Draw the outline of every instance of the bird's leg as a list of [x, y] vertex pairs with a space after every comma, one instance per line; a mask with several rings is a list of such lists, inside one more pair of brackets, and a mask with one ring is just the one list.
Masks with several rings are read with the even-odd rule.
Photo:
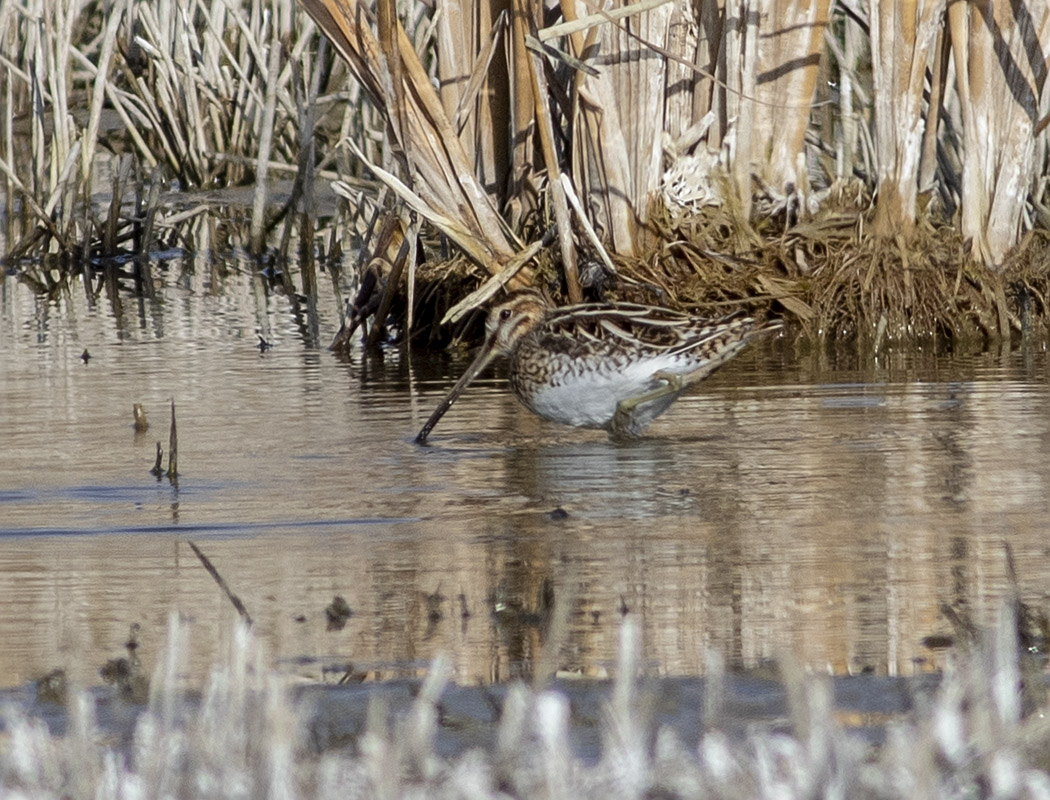
[[652, 375], [652, 380], [662, 384], [651, 390], [635, 396], [622, 400], [618, 403], [610, 426], [612, 434], [618, 438], [634, 438], [641, 432], [634, 429], [633, 422], [635, 411], [642, 405], [678, 393], [686, 384], [678, 374], [662, 371], [658, 371]]
[[[725, 359], [712, 359], [690, 372], [674, 374], [673, 377], [677, 382], [679, 390], [685, 388], [710, 376], [722, 364]], [[664, 377], [665, 373], [657, 373], [657, 376]], [[736, 348], [731, 351], [735, 354], [740, 348]]]
[[677, 394], [687, 387], [708, 377], [723, 363], [742, 348], [747, 340], [743, 339], [729, 345], [690, 372], [680, 373], [657, 371], [652, 376], [652, 381], [662, 384], [651, 390], [619, 402], [609, 428], [614, 436], [628, 438], [637, 436], [640, 432], [633, 424], [636, 411], [641, 405], [653, 402], [669, 396]]

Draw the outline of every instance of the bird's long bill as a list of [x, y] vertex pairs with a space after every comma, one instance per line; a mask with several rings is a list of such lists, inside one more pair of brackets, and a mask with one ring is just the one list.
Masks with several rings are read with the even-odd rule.
[[492, 342], [486, 342], [481, 351], [447, 395], [437, 407], [415, 438], [416, 444], [424, 444], [433, 429], [442, 417], [451, 407], [461, 393], [473, 380], [492, 361], [497, 351]]

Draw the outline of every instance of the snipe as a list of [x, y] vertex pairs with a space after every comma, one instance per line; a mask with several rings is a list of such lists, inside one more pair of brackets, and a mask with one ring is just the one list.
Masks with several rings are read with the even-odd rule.
[[735, 355], [756, 335], [781, 327], [779, 321], [760, 323], [746, 315], [710, 320], [663, 308], [633, 304], [584, 304], [555, 308], [536, 290], [520, 290], [489, 311], [482, 350], [415, 437], [421, 444], [471, 381], [495, 358], [502, 355], [510, 359], [509, 379], [513, 392], [527, 408], [544, 418], [570, 426], [603, 429], [616, 438], [634, 438], [671, 405], [684, 388], [703, 379]]

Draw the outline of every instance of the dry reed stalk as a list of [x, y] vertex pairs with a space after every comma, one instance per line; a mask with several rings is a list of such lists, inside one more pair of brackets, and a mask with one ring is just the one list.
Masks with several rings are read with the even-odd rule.
[[[43, 19], [45, 34], [42, 46], [47, 65], [47, 84], [51, 100], [53, 147], [50, 162], [50, 188], [54, 197], [61, 181], [57, 169], [58, 165], [66, 161], [74, 144], [71, 131], [68, 86], [70, 52], [73, 46], [72, 29], [74, 10], [63, 3], [45, 4]], [[59, 46], [46, 46], [53, 42]]]
[[602, 242], [593, 227], [567, 175], [562, 172], [561, 180], [565, 196], [575, 212], [580, 225], [606, 270], [611, 275], [615, 275], [617, 270]]
[[416, 295], [416, 278], [419, 238], [422, 226], [422, 222], [420, 218], [414, 216], [406, 231], [406, 237], [409, 247], [407, 258], [409, 272], [407, 280], [407, 304], [405, 328], [406, 334], [404, 341], [407, 349], [411, 350], [412, 334], [414, 327], [415, 303]]
[[[144, 218], [141, 231], [141, 241], [136, 253], [135, 265], [136, 293], [139, 297], [154, 298], [155, 291], [151, 273], [149, 269], [150, 256], [153, 246], [153, 234], [155, 223], [161, 183], [161, 177], [158, 170], [154, 169], [151, 174], [149, 189], [144, 208], [140, 207], [136, 209], [136, 217], [140, 219]], [[172, 408], [174, 432], [174, 403]]]
[[108, 75], [113, 56], [117, 38], [117, 31], [122, 21], [127, 0], [117, 0], [111, 8], [103, 35], [103, 41], [90, 102], [88, 123], [83, 133], [83, 141], [81, 169], [81, 180], [85, 187], [90, 187], [100, 120], [108, 79]]
[[[301, 210], [299, 220], [299, 261], [302, 274], [303, 291], [312, 309], [316, 308], [317, 292], [313, 242], [314, 220], [316, 216], [314, 189], [316, 162], [316, 111], [321, 77], [324, 72], [323, 63], [327, 54], [327, 39], [322, 38], [318, 47], [316, 67], [312, 70], [304, 53], [304, 67], [300, 70], [298, 61], [292, 61], [295, 91], [299, 107], [299, 136], [300, 146], [299, 167], [289, 205], [295, 206], [297, 198], [301, 198]], [[313, 74], [308, 86], [304, 85], [303, 71]]]
[[171, 418], [169, 434], [169, 453], [168, 466], [166, 474], [170, 481], [177, 481], [178, 475], [178, 444], [175, 403], [173, 399], [171, 401]]
[[[7, 164], [15, 163], [14, 127], [13, 123], [15, 103], [15, 65], [5, 57], [0, 65], [0, 74], [4, 75], [3, 84], [3, 96], [0, 100], [0, 118], [2, 126], [2, 135], [3, 149], [0, 153], [0, 162]], [[17, 35], [17, 23], [14, 4], [5, 4], [0, 10], [0, 54], [13, 52]], [[10, 243], [15, 233], [15, 202], [16, 190], [15, 181], [5, 171], [4, 218], [7, 223], [5, 237]]]
[[[1047, 42], [1050, 35], [1050, 10], [1044, 1], [1025, 4], [950, 4], [948, 10], [963, 136], [962, 156], [961, 231], [964, 237], [972, 238], [974, 256], [987, 266], [1000, 266], [1008, 251], [1017, 243], [1024, 224], [1025, 205], [1039, 172], [1034, 138], [1036, 122], [1048, 112], [1044, 89], [1047, 75], [1046, 57], [1031, 58], [1033, 44]], [[1045, 129], [1041, 136], [1045, 151]]]
[[530, 74], [532, 57], [525, 47], [526, 20], [520, 15], [512, 13], [508, 46], [507, 73], [508, 87], [508, 113], [510, 145], [506, 208], [508, 220], [513, 230], [520, 230], [524, 220], [528, 219], [539, 207], [538, 190], [535, 183], [537, 170], [536, 162], [534, 104], [531, 81], [526, 77]]
[[646, 244], [643, 234], [649, 200], [658, 188], [663, 174], [661, 137], [664, 129], [665, 59], [649, 42], [661, 49], [667, 41], [673, 8], [670, 3], [649, 3], [641, 13], [624, 2], [614, 6], [633, 15], [619, 19], [611, 14], [602, 16], [600, 24], [586, 19], [591, 8], [580, 0], [563, 0], [561, 7], [567, 23], [589, 24], [585, 34], [574, 33], [569, 36], [572, 53], [585, 63], [600, 57], [595, 76], [581, 70], [575, 71], [575, 115], [573, 151], [573, 181], [588, 205], [598, 208], [591, 223], [612, 242], [613, 251], [627, 255], [640, 255]]
[[716, 3], [704, 3], [698, 14], [697, 46], [693, 62], [698, 71], [693, 96], [694, 119], [700, 120], [709, 113], [714, 123], [707, 137], [707, 147], [715, 153], [722, 147], [723, 134], [727, 126], [725, 99], [725, 18], [721, 6]]
[[748, 159], [765, 192], [770, 193], [773, 207], [764, 209], [766, 213], [777, 211], [786, 204], [798, 202], [805, 211], [810, 199], [811, 189], [805, 161], [805, 137], [810, 124], [811, 112], [829, 18], [830, 0], [807, 2], [799, 0], [777, 0], [768, 13], [759, 13], [758, 61], [755, 86], [747, 88], [754, 95], [740, 101], [754, 105], [750, 155], [740, 154]]
[[934, 55], [931, 65], [930, 84], [927, 117], [925, 122], [919, 172], [917, 181], [919, 192], [930, 192], [935, 185], [939, 124], [946, 90], [949, 71], [951, 49], [949, 44], [946, 27], [938, 31]]
[[[565, 189], [561, 180], [561, 171], [554, 139], [551, 110], [543, 57], [533, 51], [529, 64], [532, 94], [536, 104], [535, 111], [540, 143], [548, 179], [548, 189], [553, 207], [568, 295], [571, 303], [578, 303], [583, 300], [578, 274], [576, 253], [572, 237]], [[529, 14], [525, 0], [518, 0], [517, 13], [524, 18]]]
[[249, 250], [257, 258], [263, 254], [265, 243], [265, 212], [266, 208], [268, 164], [273, 143], [274, 125], [276, 115], [278, 80], [281, 46], [278, 37], [276, 25], [271, 27], [265, 98], [260, 119], [258, 132], [259, 142], [255, 187], [253, 198]]
[[[38, 26], [28, 26], [26, 41], [27, 51], [26, 57], [29, 62], [30, 95], [29, 104], [32, 165], [28, 178], [31, 183], [29, 189], [33, 194], [34, 200], [46, 191], [47, 147], [45, 132], [45, 92], [42, 72], [46, 70], [47, 61], [44, 56], [44, 37]], [[55, 115], [53, 110], [52, 119]]]
[[757, 150], [750, 138], [755, 135], [753, 94], [757, 79], [758, 20], [750, 12], [753, 6], [746, 1], [727, 5], [725, 23], [725, 77], [726, 84], [725, 101], [727, 124], [726, 137], [731, 137], [729, 153], [746, 154], [744, 158], [731, 155], [728, 167], [732, 195], [727, 199], [737, 211], [736, 220], [738, 226], [745, 226], [750, 221], [752, 193], [750, 154]]
[[[53, 188], [44, 208], [45, 212], [51, 217], [61, 205], [64, 217], [68, 220], [73, 210], [76, 180], [76, 166], [82, 146], [82, 140], [76, 139], [67, 153], [63, 163], [54, 182]], [[76, 237], [68, 237], [71, 241]]]
[[[404, 142], [408, 133], [407, 106], [403, 76], [403, 63], [398, 52], [398, 31], [400, 27], [394, 0], [378, 0], [376, 5], [378, 38], [384, 63], [387, 71], [379, 76], [386, 94], [389, 109], [388, 122], [397, 141]], [[414, 155], [410, 147], [403, 147], [400, 154], [406, 163], [409, 185], [412, 181]]]
[[835, 179], [841, 182], [853, 178], [855, 165], [861, 161], [864, 165], [864, 172], [870, 174], [870, 162], [858, 152], [860, 135], [859, 114], [861, 110], [869, 107], [870, 96], [858, 79], [858, 62], [861, 54], [866, 52], [867, 39], [865, 31], [853, 16], [841, 13], [838, 27], [841, 32], [837, 35], [830, 33], [824, 39], [836, 61], [838, 100], [837, 104], [839, 124], [835, 132]]
[[[379, 35], [373, 30], [366, 10], [355, 0], [302, 0], [303, 5], [337, 48], [382, 114], [395, 137], [395, 145], [404, 156], [412, 187], [399, 180], [390, 184], [387, 178], [393, 174], [381, 169], [375, 173], [404, 198], [412, 194], [427, 216], [454, 218], [456, 223], [447, 232], [465, 252], [492, 272], [512, 255], [511, 234], [495, 210], [491, 197], [475, 176], [470, 162], [431, 82], [398, 19], [384, 16], [386, 25]], [[400, 74], [401, 79], [395, 87], [393, 75]]]
[[506, 50], [512, 45], [506, 40], [513, 3], [506, 0], [486, 4], [464, 3], [459, 0], [441, 0], [434, 14], [436, 69], [442, 105], [459, 137], [464, 150], [475, 165], [475, 172], [481, 184], [493, 195], [501, 195], [507, 184], [510, 161], [508, 154], [511, 144], [508, 126], [514, 94], [512, 86], [508, 86], [506, 60], [496, 57], [499, 50]]
[[103, 255], [113, 255], [116, 251], [116, 247], [123, 193], [129, 178], [132, 164], [130, 155], [126, 155], [120, 159], [118, 168], [113, 176], [112, 191], [109, 210], [102, 239], [102, 249]]
[[[405, 236], [401, 240], [398, 252], [393, 262], [389, 267], [386, 284], [383, 288], [381, 298], [374, 317], [374, 323], [368, 333], [365, 344], [366, 349], [373, 349], [378, 343], [380, 334], [384, 329], [386, 321], [400, 282], [411, 247], [409, 237]], [[401, 220], [398, 227], [402, 231], [410, 231], [416, 227], [416, 223]]]
[[677, 55], [678, 59], [668, 59], [666, 65], [666, 84], [664, 114], [664, 129], [672, 143], [678, 143], [683, 135], [689, 130], [696, 120], [703, 118], [708, 109], [698, 110], [700, 96], [693, 90], [702, 73], [697, 72], [699, 52], [699, 27], [695, 13], [675, 3], [668, 26], [667, 37], [667, 50]]
[[874, 99], [874, 116], [877, 168], [877, 199], [873, 230], [876, 235], [891, 236], [911, 230], [915, 220], [919, 168], [924, 128], [923, 103], [924, 79], [944, 14], [945, 0], [909, 0], [905, 3], [876, 0], [871, 5], [870, 21]]
[[253, 623], [252, 618], [239, 596], [232, 591], [222, 575], [210, 560], [191, 539], [187, 543], [212, 578], [230, 601], [246, 626], [251, 627]]

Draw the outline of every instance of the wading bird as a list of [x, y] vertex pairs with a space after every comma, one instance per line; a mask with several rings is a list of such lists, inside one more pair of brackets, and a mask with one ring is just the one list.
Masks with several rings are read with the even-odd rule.
[[515, 291], [489, 312], [483, 348], [417, 435], [415, 442], [423, 444], [437, 423], [476, 376], [498, 356], [509, 357], [509, 382], [516, 396], [529, 409], [543, 418], [571, 426], [604, 429], [614, 438], [634, 438], [671, 405], [684, 388], [704, 378], [743, 349], [754, 336], [781, 327], [779, 320], [760, 323], [747, 315], [711, 320], [668, 309], [634, 304], [584, 304], [555, 308], [537, 290]]

